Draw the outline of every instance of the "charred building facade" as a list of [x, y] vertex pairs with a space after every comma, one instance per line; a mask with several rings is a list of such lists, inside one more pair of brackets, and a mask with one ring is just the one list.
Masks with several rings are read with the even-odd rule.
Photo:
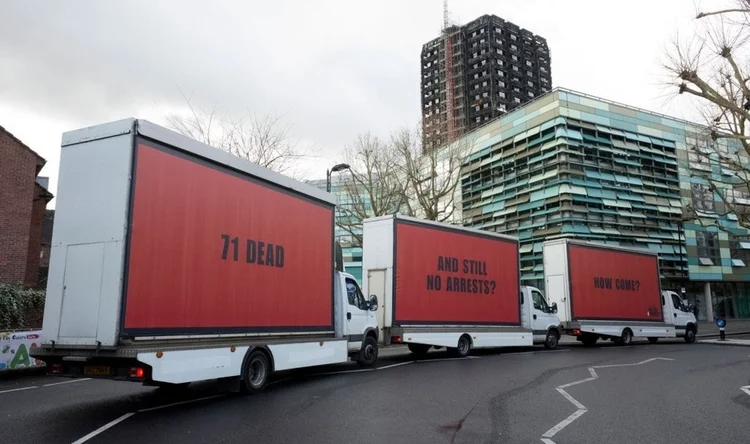
[[441, 36], [423, 45], [421, 53], [421, 75], [423, 147], [427, 150], [443, 145], [478, 127], [551, 90], [552, 86], [550, 53], [546, 40], [514, 24], [494, 15], [484, 15], [463, 26], [452, 26], [444, 29]]

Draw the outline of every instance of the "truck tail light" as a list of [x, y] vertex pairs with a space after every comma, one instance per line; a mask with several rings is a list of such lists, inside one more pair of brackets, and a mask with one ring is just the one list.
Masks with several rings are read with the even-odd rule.
[[580, 329], [574, 329], [573, 332], [572, 332], [574, 336], [580, 336], [581, 334], [581, 333]]
[[136, 368], [130, 368], [129, 375], [131, 378], [142, 379], [143, 379], [145, 375], [145, 371], [144, 368], [138, 367]]
[[397, 344], [399, 344], [403, 342], [401, 336], [392, 336], [391, 338], [391, 342]]

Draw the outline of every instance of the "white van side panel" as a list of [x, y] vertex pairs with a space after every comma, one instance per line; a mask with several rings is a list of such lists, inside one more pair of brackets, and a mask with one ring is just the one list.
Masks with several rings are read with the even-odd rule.
[[[495, 332], [474, 332], [470, 333], [473, 349], [482, 348], [490, 348], [520, 346], [533, 346], [533, 335], [531, 331]], [[459, 331], [430, 332], [426, 331], [404, 332], [403, 339], [405, 343], [423, 344], [448, 348], [455, 347], [460, 337], [466, 333]]]

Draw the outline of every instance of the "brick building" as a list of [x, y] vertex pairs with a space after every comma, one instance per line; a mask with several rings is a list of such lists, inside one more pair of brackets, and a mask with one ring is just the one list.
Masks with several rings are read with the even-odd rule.
[[19, 283], [36, 288], [38, 285], [42, 230], [42, 226], [47, 204], [54, 196], [46, 189], [47, 179], [37, 176], [47, 161], [0, 125], [0, 282]]

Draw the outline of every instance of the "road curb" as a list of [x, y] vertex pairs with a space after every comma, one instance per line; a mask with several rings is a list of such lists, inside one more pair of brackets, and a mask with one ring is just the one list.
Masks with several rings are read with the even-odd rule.
[[[719, 337], [720, 335], [718, 331], [716, 333], [706, 334], [700, 334], [696, 335], [696, 338], [700, 339], [702, 338], [706, 338]], [[725, 336], [727, 336], [750, 335], [750, 331], [741, 331], [737, 332], [729, 332], [725, 333]]]
[[744, 347], [750, 347], [750, 341], [742, 342], [735, 341], [731, 340], [722, 341], [714, 340], [698, 340], [697, 343], [713, 345], [727, 346]]

